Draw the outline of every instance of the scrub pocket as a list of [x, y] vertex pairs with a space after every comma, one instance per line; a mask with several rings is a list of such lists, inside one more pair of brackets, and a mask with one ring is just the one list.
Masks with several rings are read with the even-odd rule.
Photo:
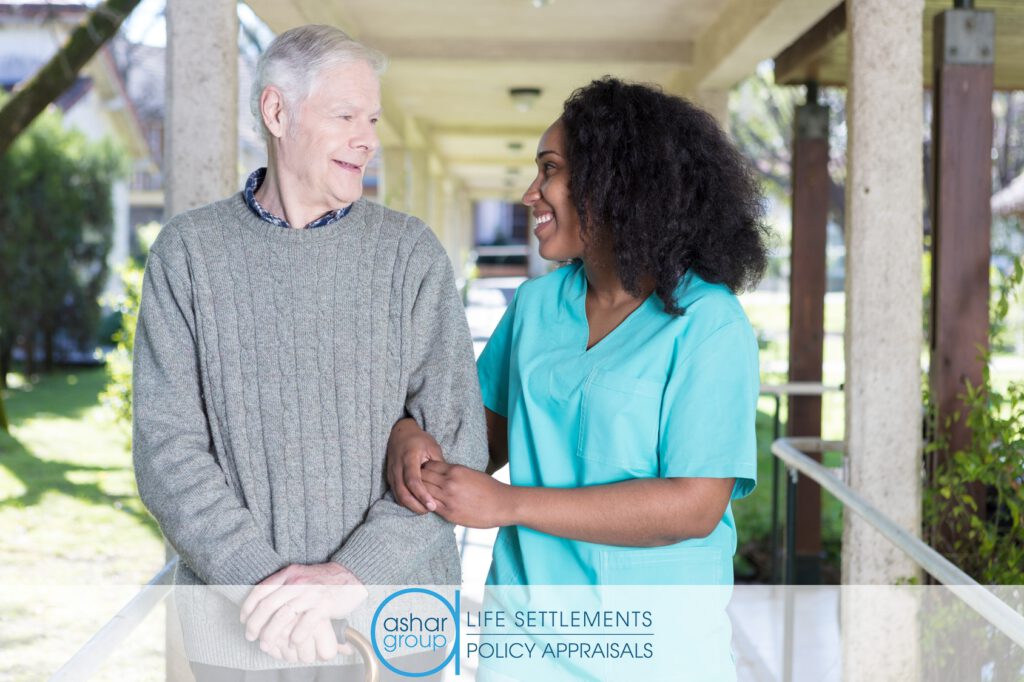
[[584, 459], [617, 465], [636, 477], [658, 476], [657, 452], [660, 411], [663, 387], [659, 382], [635, 378], [603, 370], [593, 370], [585, 382], [581, 406], [580, 429], [577, 456]]
[[601, 551], [599, 557], [598, 577], [602, 585], [719, 585], [732, 583], [731, 571], [726, 575], [723, 553], [718, 547], [698, 546], [667, 546], [650, 548], [616, 548]]

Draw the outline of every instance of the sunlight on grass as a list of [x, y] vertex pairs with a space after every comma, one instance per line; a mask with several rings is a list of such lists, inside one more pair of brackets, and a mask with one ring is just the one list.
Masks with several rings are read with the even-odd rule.
[[[96, 397], [106, 380], [102, 369], [78, 369], [35, 378], [9, 374], [10, 389], [5, 392], [5, 403], [11, 423], [11, 434], [0, 434], [0, 584], [0, 680], [35, 680], [48, 678], [164, 564], [164, 549], [158, 528], [138, 500], [125, 433], [111, 423]], [[162, 679], [163, 620], [161, 607], [133, 634], [93, 680]]]

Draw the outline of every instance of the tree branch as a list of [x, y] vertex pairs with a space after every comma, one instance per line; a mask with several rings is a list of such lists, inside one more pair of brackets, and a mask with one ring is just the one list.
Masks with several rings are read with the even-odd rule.
[[79, 71], [117, 31], [123, 21], [141, 0], [107, 0], [91, 11], [84, 21], [73, 32], [63, 47], [29, 80], [21, 87], [16, 89], [14, 94], [0, 111], [0, 157], [6, 152], [20, 133], [26, 129], [39, 114], [74, 82]]

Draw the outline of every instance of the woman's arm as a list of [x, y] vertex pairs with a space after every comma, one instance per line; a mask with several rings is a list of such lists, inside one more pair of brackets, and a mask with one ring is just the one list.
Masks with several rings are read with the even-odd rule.
[[[386, 470], [389, 484], [397, 501], [412, 511], [421, 514], [436, 510], [436, 503], [424, 486], [421, 475], [421, 466], [430, 461], [445, 462], [440, 446], [430, 434], [421, 429], [413, 418], [403, 418], [393, 426], [387, 447], [387, 463]], [[507, 430], [507, 418], [485, 408], [489, 457], [486, 473], [490, 475], [508, 463]]]
[[492, 474], [507, 464], [509, 460], [508, 453], [507, 418], [485, 408], [485, 412], [489, 455], [489, 460], [486, 470], [486, 474]]
[[652, 547], [673, 544], [687, 539], [704, 537], [711, 533], [720, 521], [730, 500], [735, 478], [695, 478], [635, 479], [612, 484], [579, 488], [553, 488], [509, 486], [477, 471], [441, 462], [429, 462], [422, 469], [422, 480], [437, 505], [437, 513], [454, 523], [470, 527], [485, 528], [510, 525], [521, 525], [556, 536], [609, 545]]

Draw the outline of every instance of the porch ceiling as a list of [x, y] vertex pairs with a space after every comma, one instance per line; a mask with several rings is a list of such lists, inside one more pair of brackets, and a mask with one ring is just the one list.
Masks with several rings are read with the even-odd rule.
[[[570, 91], [605, 74], [662, 85], [668, 91], [692, 96], [701, 90], [725, 90], [753, 71], [758, 62], [775, 55], [823, 17], [835, 4], [835, 0], [662, 0], [628, 3], [615, 0], [557, 0], [537, 9], [530, 0], [446, 0], [428, 3], [421, 0], [247, 0], [252, 10], [277, 33], [305, 23], [331, 23], [388, 55], [391, 64], [384, 78], [383, 143], [427, 148], [450, 175], [465, 185], [474, 196], [516, 197], [529, 173], [538, 136], [557, 116]], [[507, 93], [511, 87], [539, 87], [543, 93], [531, 111], [516, 111]]]
[[[995, 60], [994, 85], [997, 90], [1013, 90], [1024, 89], [1024, 3], [1019, 0], [977, 0], [974, 4], [976, 10], [990, 10], [995, 12]], [[819, 52], [809, 51], [791, 67], [780, 73], [777, 61], [776, 80], [781, 83], [796, 84], [816, 80], [823, 85], [845, 86], [847, 71], [847, 34], [843, 30]], [[925, 0], [923, 39], [924, 77], [925, 87], [930, 87], [932, 79], [932, 39], [934, 18], [938, 13], [953, 8], [953, 0]]]

